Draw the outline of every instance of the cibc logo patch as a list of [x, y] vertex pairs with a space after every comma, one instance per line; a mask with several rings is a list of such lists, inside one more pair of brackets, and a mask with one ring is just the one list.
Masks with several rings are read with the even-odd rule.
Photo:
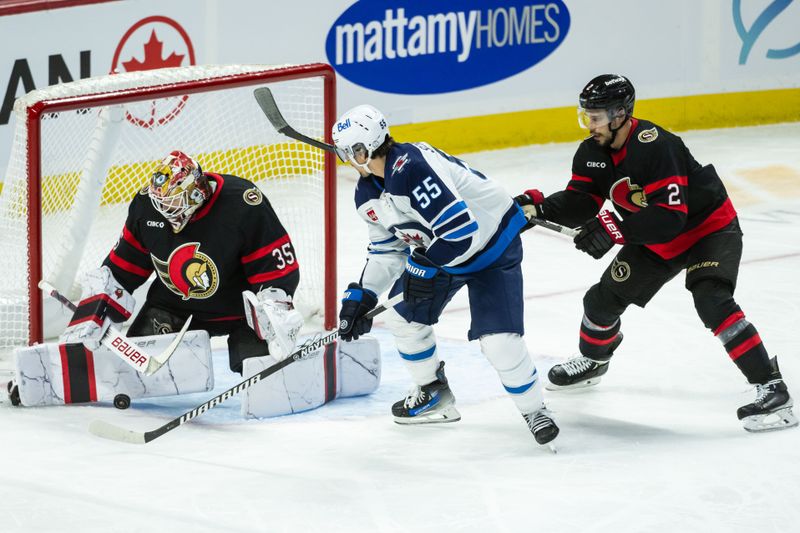
[[327, 60], [341, 76], [358, 85], [378, 91], [403, 94], [434, 94], [463, 90], [490, 84], [517, 74], [537, 64], [554, 52], [567, 36], [570, 26], [570, 15], [563, 0], [475, 0], [468, 2], [424, 2], [417, 0], [362, 0], [356, 2], [340, 15], [329, 31], [326, 40]]

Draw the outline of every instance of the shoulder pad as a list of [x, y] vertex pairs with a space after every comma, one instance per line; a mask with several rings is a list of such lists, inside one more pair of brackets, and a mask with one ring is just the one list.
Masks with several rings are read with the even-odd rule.
[[358, 180], [354, 194], [355, 203], [357, 208], [370, 200], [379, 198], [383, 190], [373, 176], [362, 177]]

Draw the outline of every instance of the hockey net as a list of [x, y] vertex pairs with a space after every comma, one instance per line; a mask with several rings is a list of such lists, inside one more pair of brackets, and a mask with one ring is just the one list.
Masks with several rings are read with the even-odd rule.
[[[58, 335], [66, 324], [58, 305], [42, 296], [36, 285], [43, 278], [73, 300], [80, 296], [80, 275], [87, 270], [96, 268], [114, 245], [122, 229], [130, 200], [147, 183], [156, 163], [174, 149], [194, 156], [205, 171], [237, 175], [255, 182], [266, 194], [293, 240], [301, 270], [301, 280], [295, 304], [312, 323], [316, 317], [328, 329], [335, 321], [335, 163], [330, 155], [276, 133], [252, 97], [254, 87], [270, 86], [286, 120], [309, 136], [330, 142], [330, 127], [335, 117], [335, 91], [333, 71], [325, 64], [274, 67], [253, 65], [200, 66], [125, 73], [87, 79], [30, 92], [15, 103], [15, 136], [0, 198], [0, 273], [0, 360], [8, 357], [13, 348]], [[144, 301], [144, 293], [137, 290], [137, 301]]]

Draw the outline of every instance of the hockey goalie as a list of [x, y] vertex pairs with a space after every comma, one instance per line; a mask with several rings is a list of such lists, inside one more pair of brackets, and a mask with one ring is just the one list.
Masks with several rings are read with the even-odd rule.
[[[98, 269], [86, 273], [82, 281], [82, 297], [58, 343], [32, 346], [15, 352], [16, 379], [8, 384], [9, 397], [15, 405], [36, 406], [111, 400], [121, 394], [135, 399], [212, 390], [214, 383], [209, 337], [226, 335], [230, 371], [249, 376], [292, 355], [304, 319], [291, 303], [301, 275], [291, 239], [262, 191], [250, 181], [233, 175], [203, 172], [197, 160], [179, 151], [173, 151], [157, 166], [148, 183], [133, 198], [120, 238]], [[289, 366], [244, 392], [241, 412], [246, 416], [275, 416], [315, 408], [337, 397], [369, 394], [377, 388], [380, 378], [380, 358], [377, 340], [365, 339], [343, 346], [329, 345], [314, 355]], [[135, 304], [132, 292], [156, 273], [143, 304], [124, 337], [116, 327], [131, 317]], [[178, 337], [177, 348], [163, 361], [148, 354], [170, 353], [170, 345]]]

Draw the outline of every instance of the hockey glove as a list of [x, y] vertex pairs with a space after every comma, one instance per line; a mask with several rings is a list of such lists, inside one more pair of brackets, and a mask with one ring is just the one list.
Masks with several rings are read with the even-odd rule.
[[545, 218], [543, 208], [544, 196], [542, 192], [537, 189], [530, 189], [519, 195], [514, 197], [514, 201], [522, 208], [525, 216], [528, 221], [519, 232], [521, 233], [531, 228], [535, 225], [531, 220], [533, 218]]
[[89, 351], [95, 351], [100, 345], [100, 341], [112, 322], [117, 323], [125, 322], [131, 315], [135, 306], [135, 299], [117, 282], [107, 265], [86, 273], [82, 282], [82, 298], [68, 326], [59, 338], [59, 343], [82, 343]]
[[378, 302], [376, 294], [370, 290], [364, 288], [357, 283], [350, 283], [343, 296], [341, 310], [339, 316], [340, 321], [339, 326], [339, 334], [341, 339], [348, 342], [353, 340], [357, 340], [360, 336], [369, 332], [372, 326], [372, 319], [367, 319], [363, 316], [374, 308]]
[[409, 304], [417, 304], [424, 301], [432, 299], [434, 295], [437, 278], [449, 275], [435, 265], [426, 257], [424, 248], [416, 248], [412, 252], [408, 259], [402, 276], [403, 294], [404, 301]]
[[245, 314], [248, 325], [252, 328], [260, 339], [267, 341], [269, 352], [277, 361], [281, 361], [293, 353], [296, 346], [296, 338], [304, 323], [302, 315], [292, 307], [292, 298], [284, 290], [277, 288], [265, 288], [256, 295], [251, 291], [242, 292], [245, 309]]
[[603, 210], [596, 217], [591, 219], [579, 228], [579, 233], [574, 239], [575, 246], [579, 250], [585, 252], [594, 258], [599, 259], [612, 248], [614, 244], [625, 244], [625, 239], [622, 232], [619, 219], [611, 212]]

